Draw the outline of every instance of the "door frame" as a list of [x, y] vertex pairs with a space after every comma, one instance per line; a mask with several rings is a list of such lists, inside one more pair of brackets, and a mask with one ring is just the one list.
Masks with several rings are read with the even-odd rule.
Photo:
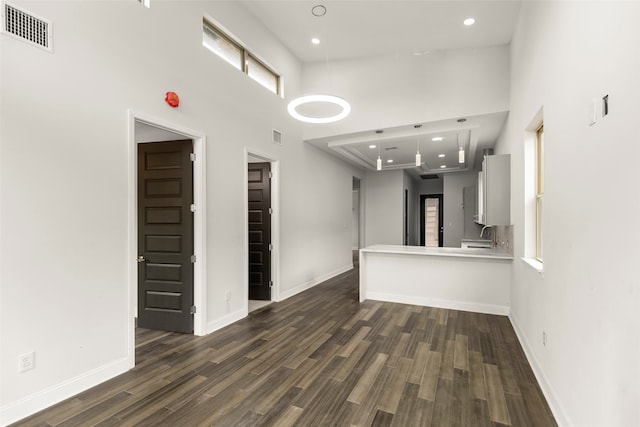
[[440, 226], [439, 235], [439, 247], [444, 247], [444, 232], [443, 213], [444, 209], [443, 202], [443, 194], [420, 194], [420, 204], [419, 208], [420, 212], [420, 228], [419, 226], [420, 237], [419, 235], [420, 246], [425, 246], [426, 242], [425, 229], [425, 210], [424, 203], [427, 198], [435, 198], [439, 199], [439, 209], [438, 213]]
[[277, 302], [281, 301], [280, 292], [280, 180], [280, 161], [274, 158], [270, 155], [259, 150], [245, 146], [244, 151], [244, 169], [243, 190], [244, 222], [244, 285], [244, 309], [245, 315], [248, 315], [248, 302], [249, 298], [248, 291], [249, 250], [248, 203], [248, 173], [249, 157], [257, 158], [266, 162], [270, 163], [272, 176], [271, 181], [271, 206], [272, 210], [271, 221], [271, 242], [273, 249], [271, 252], [271, 280], [273, 283], [271, 290], [271, 301]]
[[142, 112], [128, 109], [128, 137], [129, 141], [128, 154], [128, 217], [128, 275], [129, 305], [128, 314], [131, 324], [129, 331], [129, 356], [132, 360], [134, 366], [135, 344], [135, 327], [134, 320], [137, 314], [137, 308], [138, 268], [137, 263], [138, 239], [137, 221], [138, 217], [137, 200], [137, 146], [134, 123], [138, 122], [179, 134], [193, 141], [193, 151], [196, 157], [193, 166], [193, 195], [196, 208], [194, 215], [194, 254], [196, 258], [193, 277], [195, 314], [194, 315], [194, 335], [202, 336], [207, 334], [206, 319], [207, 308], [206, 299], [206, 203], [206, 138], [204, 133], [192, 130], [185, 127], [147, 114]]

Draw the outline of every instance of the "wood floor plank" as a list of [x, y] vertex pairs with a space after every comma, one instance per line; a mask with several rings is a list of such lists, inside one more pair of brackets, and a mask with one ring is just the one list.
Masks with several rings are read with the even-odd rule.
[[367, 341], [360, 341], [358, 345], [354, 351], [342, 362], [338, 370], [333, 374], [333, 378], [341, 381], [345, 380], [348, 375], [352, 372], [355, 365], [360, 361], [363, 356], [367, 351], [371, 343]]
[[360, 380], [347, 399], [347, 401], [357, 404], [361, 404], [366, 398], [368, 392], [387, 359], [388, 355], [381, 353], [377, 353], [373, 362], [366, 370], [363, 374]]
[[457, 334], [455, 338], [454, 358], [453, 367], [456, 369], [467, 371], [469, 370], [468, 337], [464, 335]]
[[444, 353], [442, 357], [441, 368], [440, 376], [445, 379], [453, 381], [454, 377], [454, 364], [455, 346], [455, 342], [451, 340], [447, 340], [445, 344], [445, 349]]
[[395, 372], [389, 384], [385, 388], [379, 404], [378, 409], [384, 413], [395, 414], [398, 407], [401, 395], [405, 386], [408, 375], [412, 365], [412, 360], [404, 358], [403, 357], [395, 368]]
[[429, 353], [429, 345], [421, 342], [418, 346], [412, 367], [407, 381], [410, 383], [419, 385], [422, 379], [422, 377], [426, 364]]
[[297, 420], [304, 410], [295, 406], [289, 406], [282, 416], [275, 421], [273, 426], [289, 427], [297, 425]]
[[483, 366], [486, 386], [487, 398], [489, 409], [490, 417], [492, 421], [498, 422], [503, 424], [510, 425], [510, 419], [507, 408], [502, 383], [499, 372], [498, 367], [495, 365], [485, 363]]
[[349, 341], [348, 343], [344, 345], [342, 349], [337, 355], [343, 357], [348, 357], [355, 349], [358, 345], [369, 332], [372, 327], [364, 326], [359, 329], [359, 330]]
[[13, 426], [209, 426], [288, 426], [292, 425], [363, 426], [450, 426], [497, 427], [501, 426], [556, 427], [555, 421], [507, 317], [376, 301], [358, 302], [358, 272], [356, 268], [281, 302], [276, 302], [227, 327], [203, 337], [159, 331], [136, 330], [136, 365], [134, 369], [17, 423]]
[[470, 388], [472, 397], [478, 399], [486, 400], [486, 388], [484, 376], [482, 356], [480, 352], [476, 351], [469, 352], [470, 358]]
[[429, 351], [426, 364], [420, 383], [418, 397], [425, 400], [435, 401], [438, 384], [438, 380], [440, 376], [440, 369], [442, 356], [441, 353]]

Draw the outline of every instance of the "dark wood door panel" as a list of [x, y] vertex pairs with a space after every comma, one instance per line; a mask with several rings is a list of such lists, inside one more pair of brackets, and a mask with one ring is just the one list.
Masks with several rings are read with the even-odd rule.
[[248, 165], [248, 203], [249, 275], [249, 298], [257, 300], [271, 300], [270, 288], [271, 284], [270, 245], [271, 241], [270, 188], [270, 163], [253, 163]]
[[193, 303], [193, 214], [190, 207], [193, 202], [193, 174], [190, 154], [192, 150], [192, 140], [138, 144], [138, 201], [139, 255], [143, 257], [143, 261], [139, 263], [138, 280], [138, 325], [145, 328], [189, 333], [193, 332], [193, 317], [191, 310]]

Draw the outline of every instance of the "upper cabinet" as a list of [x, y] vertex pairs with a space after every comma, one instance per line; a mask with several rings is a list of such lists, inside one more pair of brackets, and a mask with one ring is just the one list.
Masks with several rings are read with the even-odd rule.
[[482, 170], [479, 174], [478, 179], [476, 222], [485, 225], [510, 225], [510, 154], [503, 155], [491, 155], [485, 156], [482, 165]]

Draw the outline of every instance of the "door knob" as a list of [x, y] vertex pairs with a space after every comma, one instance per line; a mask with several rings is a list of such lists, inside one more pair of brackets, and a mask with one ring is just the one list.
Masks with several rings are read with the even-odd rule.
[[139, 255], [141, 256], [138, 256], [137, 261], [139, 263], [145, 262], [146, 260], [144, 256], [143, 255]]

